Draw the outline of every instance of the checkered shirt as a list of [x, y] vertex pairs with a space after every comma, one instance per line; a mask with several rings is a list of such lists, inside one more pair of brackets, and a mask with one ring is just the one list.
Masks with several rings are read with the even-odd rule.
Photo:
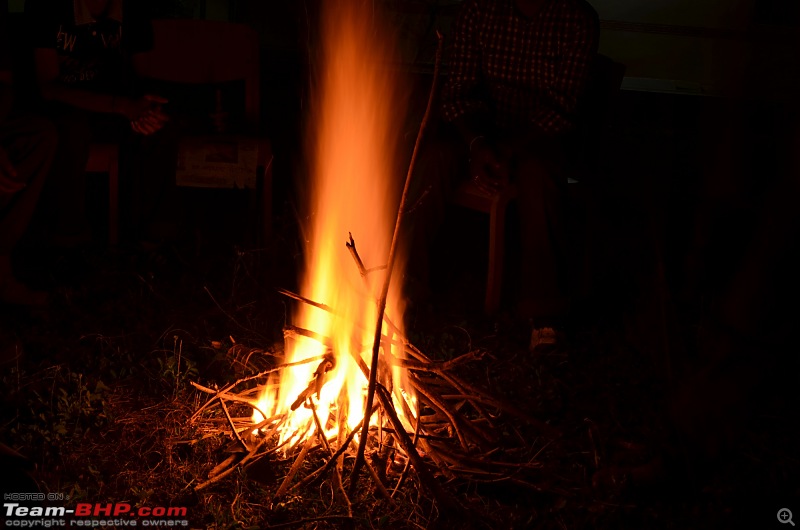
[[528, 19], [519, 14], [513, 0], [465, 0], [456, 22], [450, 48], [450, 74], [442, 92], [442, 111], [446, 121], [452, 121], [464, 115], [476, 113], [488, 114], [498, 128], [533, 124], [552, 136], [569, 131], [574, 125], [578, 99], [586, 83], [591, 62], [597, 51], [599, 28], [597, 15], [593, 8], [583, 0], [548, 0], [535, 17]]

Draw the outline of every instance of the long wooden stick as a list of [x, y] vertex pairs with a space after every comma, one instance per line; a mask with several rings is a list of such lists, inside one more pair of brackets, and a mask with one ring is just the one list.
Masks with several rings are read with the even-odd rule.
[[[426, 108], [415, 143], [400, 201], [386, 267], [386, 272], [379, 300], [369, 378], [369, 382], [365, 405], [365, 416], [372, 410], [377, 380], [378, 364], [384, 318], [388, 293], [391, 281], [406, 201], [408, 196], [412, 174], [423, 135], [430, 117], [431, 111], [437, 90], [443, 39], [439, 33], [433, 80]], [[349, 489], [351, 497], [357, 486], [359, 472], [364, 462], [364, 456], [368, 434], [369, 421], [365, 421], [363, 426], [356, 458], [350, 480]], [[410, 450], [416, 453], [416, 449], [411, 446]]]

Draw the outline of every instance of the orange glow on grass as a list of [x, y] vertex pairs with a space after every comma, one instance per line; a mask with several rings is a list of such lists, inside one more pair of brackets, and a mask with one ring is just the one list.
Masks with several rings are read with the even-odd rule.
[[[396, 154], [398, 123], [403, 118], [404, 96], [400, 82], [389, 69], [391, 57], [385, 32], [378, 31], [369, 4], [353, 0], [325, 3], [322, 33], [324, 55], [308, 127], [312, 179], [305, 190], [311, 213], [307, 227], [306, 269], [301, 282], [301, 295], [333, 308], [335, 314], [304, 304], [300, 306], [293, 320], [296, 325], [330, 339], [336, 367], [328, 373], [319, 395], [312, 398], [320, 422], [329, 438], [345, 424], [349, 432], [362, 420], [367, 381], [355, 359], [360, 358], [369, 368], [377, 314], [377, 301], [385, 275], [383, 271], [373, 272], [363, 279], [345, 245], [349, 233], [353, 234], [359, 254], [367, 268], [384, 265], [388, 257], [404, 173], [398, 173]], [[319, 360], [283, 370], [276, 389], [261, 396], [257, 408], [270, 416], [287, 412], [313, 379]], [[290, 446], [316, 430], [312, 410], [302, 405], [290, 413], [286, 424], [280, 428], [281, 441]], [[326, 345], [301, 335], [286, 339], [286, 363], [292, 363], [326, 354]], [[399, 283], [395, 281], [389, 293], [386, 316], [401, 327], [403, 313]], [[400, 394], [399, 369], [393, 368], [394, 393]], [[392, 277], [403, 277], [399, 259]], [[256, 410], [253, 420], [258, 423], [263, 417]], [[402, 357], [401, 351], [394, 351], [393, 356]]]

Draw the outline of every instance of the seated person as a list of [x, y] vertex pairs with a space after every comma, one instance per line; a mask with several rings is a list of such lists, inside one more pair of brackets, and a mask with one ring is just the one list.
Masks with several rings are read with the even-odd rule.
[[48, 114], [57, 126], [61, 140], [54, 165], [56, 173], [49, 181], [43, 200], [49, 200], [48, 209], [55, 214], [50, 223], [59, 231], [55, 239], [67, 242], [73, 240], [82, 241], [90, 235], [85, 210], [85, 169], [92, 140], [113, 142], [125, 140], [131, 131], [143, 135], [151, 135], [162, 129], [168, 118], [161, 107], [167, 101], [157, 96], [137, 93], [135, 63], [138, 54], [152, 47], [152, 29], [148, 19], [142, 11], [142, 3], [129, 0], [27, 0], [25, 12], [31, 32], [37, 78]]
[[532, 320], [531, 350], [556, 341], [556, 329], [562, 325], [569, 307], [564, 258], [566, 251], [564, 210], [567, 179], [563, 169], [570, 133], [576, 126], [578, 101], [587, 83], [591, 64], [597, 52], [599, 25], [596, 12], [584, 0], [465, 0], [457, 19], [450, 44], [449, 75], [441, 94], [444, 125], [434, 148], [420, 160], [428, 179], [442, 179], [441, 183], [429, 183], [427, 216], [442, 205], [437, 189], [452, 187], [456, 180], [467, 177], [488, 194], [510, 180], [515, 182], [518, 190], [521, 239], [521, 279], [519, 309], [521, 316]]
[[11, 257], [12, 251], [28, 225], [56, 149], [57, 137], [54, 126], [43, 118], [23, 114], [13, 107], [12, 71], [7, 28], [7, 0], [0, 0], [0, 303], [19, 305], [43, 305], [46, 301], [46, 293], [33, 291], [18, 281], [13, 274]]

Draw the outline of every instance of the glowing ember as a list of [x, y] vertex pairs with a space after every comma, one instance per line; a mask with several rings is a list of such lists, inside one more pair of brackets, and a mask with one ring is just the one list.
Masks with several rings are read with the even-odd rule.
[[[355, 1], [322, 4], [328, 6], [323, 25], [323, 69], [315, 90], [309, 142], [313, 180], [307, 191], [312, 213], [308, 227], [307, 269], [301, 284], [303, 296], [333, 308], [332, 313], [307, 305], [301, 307], [295, 319], [295, 325], [327, 339], [322, 341], [294, 334], [286, 338], [286, 363], [292, 363], [311, 358], [320, 359], [282, 370], [277, 390], [265, 391], [256, 407], [271, 417], [289, 412], [288, 418], [279, 430], [281, 439], [291, 445], [315, 432], [317, 428], [309, 402], [316, 408], [319, 421], [328, 437], [346, 425], [350, 431], [363, 419], [366, 380], [355, 359], [360, 358], [369, 367], [377, 313], [376, 300], [385, 275], [380, 270], [362, 278], [344, 242], [351, 231], [367, 268], [385, 264], [389, 251], [401, 184], [395, 162], [396, 118], [402, 116], [400, 85], [389, 70], [390, 56], [384, 32], [377, 31], [371, 10], [358, 8]], [[399, 326], [403, 320], [398, 288], [393, 287], [389, 294], [386, 316]], [[400, 393], [399, 369], [393, 374], [395, 393]], [[258, 423], [264, 417], [256, 410], [253, 420]], [[393, 278], [402, 277], [402, 271], [396, 266]], [[319, 365], [326, 352], [331, 362]]]

